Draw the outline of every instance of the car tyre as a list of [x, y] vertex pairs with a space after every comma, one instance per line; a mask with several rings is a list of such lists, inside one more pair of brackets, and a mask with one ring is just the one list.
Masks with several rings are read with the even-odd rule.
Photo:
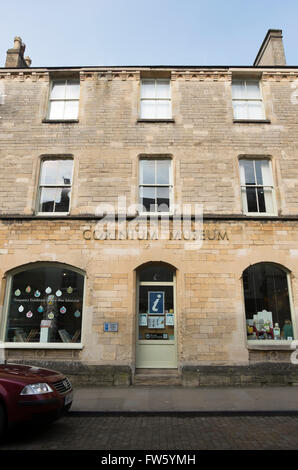
[[0, 438], [3, 436], [7, 425], [7, 421], [6, 412], [3, 404], [0, 403]]

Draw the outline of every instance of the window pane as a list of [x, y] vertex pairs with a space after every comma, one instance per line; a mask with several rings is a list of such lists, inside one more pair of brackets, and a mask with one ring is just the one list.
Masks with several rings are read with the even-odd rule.
[[151, 159], [145, 160], [145, 159], [140, 161], [140, 169], [141, 167], [140, 176], [140, 184], [155, 184], [155, 160]]
[[47, 266], [21, 272], [13, 277], [9, 303], [9, 311], [6, 341], [15, 342], [80, 342], [84, 283], [84, 278], [81, 274], [62, 268]]
[[263, 188], [257, 188], [258, 199], [259, 211], [261, 213], [262, 213], [266, 212], [266, 208], [265, 201], [264, 192]]
[[[139, 288], [139, 314], [142, 314], [143, 321], [139, 325], [139, 333], [138, 340], [161, 340], [163, 341], [174, 340], [174, 305], [173, 286], [156, 285], [150, 286], [141, 286]], [[160, 296], [163, 302], [160, 309], [162, 313], [159, 315], [152, 315], [148, 314], [150, 306], [149, 294], [152, 298], [152, 293], [157, 300]], [[158, 295], [153, 293], [158, 292]], [[152, 308], [153, 303], [151, 305]]]
[[56, 120], [65, 118], [64, 117], [64, 101], [52, 101], [50, 104], [50, 108], [49, 119]]
[[248, 115], [246, 102], [238, 101], [233, 101], [234, 119], [248, 119]]
[[163, 119], [167, 119], [172, 117], [171, 114], [171, 102], [169, 101], [161, 101], [157, 100], [156, 103], [156, 118]]
[[247, 208], [248, 212], [258, 212], [257, 200], [256, 193], [256, 188], [252, 187], [248, 187], [246, 188], [247, 198]]
[[146, 100], [141, 102], [141, 118], [148, 119], [154, 119], [156, 116], [156, 110], [155, 101], [150, 100]]
[[168, 212], [170, 208], [170, 203], [169, 188], [167, 187], [157, 187], [156, 190], [157, 194], [157, 198], [158, 212]]
[[80, 101], [66, 101], [65, 104], [64, 110], [64, 114], [63, 119], [76, 119], [78, 118], [79, 102]]
[[244, 289], [248, 339], [275, 339], [273, 328], [277, 322], [281, 335], [281, 339], [293, 338], [293, 331], [291, 323], [291, 315], [288, 288], [287, 274], [273, 264], [269, 263], [260, 263], [246, 269], [243, 274], [243, 283]]
[[142, 81], [141, 88], [141, 98], [150, 98], [154, 99], [155, 97], [155, 80], [145, 80], [147, 81]]
[[58, 174], [58, 169], [57, 160], [45, 160], [42, 162], [41, 177], [41, 184], [57, 184], [58, 179], [57, 172]]
[[156, 210], [155, 203], [155, 187], [144, 187], [140, 188], [140, 195], [141, 203], [144, 207], [144, 211], [153, 212], [157, 211]]
[[241, 167], [244, 169], [245, 183], [245, 184], [249, 185], [253, 185], [256, 184], [254, 170], [254, 161], [252, 160], [241, 160], [240, 163]]
[[246, 98], [249, 99], [261, 99], [261, 95], [258, 81], [248, 80], [250, 81], [246, 81], [246, 91], [247, 95]]
[[170, 184], [170, 169], [171, 161], [169, 160], [156, 160], [156, 183], [159, 184]]
[[247, 102], [248, 115], [248, 119], [264, 119], [263, 107], [262, 102], [257, 101], [255, 102]]
[[273, 214], [275, 211], [273, 203], [273, 193], [271, 188], [268, 188], [264, 187], [263, 190], [264, 190], [264, 194], [265, 202], [266, 212], [270, 214]]
[[56, 160], [55, 162], [57, 166], [57, 184], [71, 184], [72, 182], [72, 171], [73, 161], [70, 159], [67, 159], [63, 160]]
[[70, 189], [68, 188], [58, 188], [56, 189], [55, 202], [55, 212], [67, 212], [69, 211], [70, 193]]
[[170, 98], [170, 81], [158, 80], [156, 82], [156, 98]]
[[141, 269], [139, 275], [140, 281], [168, 282], [172, 282], [173, 280], [173, 270], [163, 265], [151, 264], [145, 267], [146, 268]]
[[40, 204], [39, 211], [42, 212], [54, 212], [55, 201], [56, 195], [56, 188], [43, 188], [41, 189], [40, 200]]
[[77, 99], [78, 101], [80, 94], [80, 85], [79, 81], [68, 81], [67, 84], [66, 89], [66, 93], [65, 98], [68, 99]]
[[245, 97], [245, 90], [244, 81], [242, 80], [233, 80], [232, 85], [232, 98], [235, 99], [244, 99]]
[[54, 81], [53, 84], [51, 92], [51, 98], [52, 100], [61, 99], [65, 99], [65, 84], [66, 84], [65, 80], [61, 81]]

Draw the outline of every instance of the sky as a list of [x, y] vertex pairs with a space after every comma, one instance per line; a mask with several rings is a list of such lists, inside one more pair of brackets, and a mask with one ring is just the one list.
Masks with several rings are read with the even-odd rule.
[[49, 1], [35, 0], [0, 0], [0, 66], [4, 67], [7, 48], [13, 47], [14, 36], [20, 36], [26, 45], [25, 56], [30, 55], [34, 67], [76, 66], [159, 65], [252, 65], [268, 29], [282, 29], [287, 65], [298, 65], [297, 41], [298, 37], [298, 0], [124, 0], [53, 0]]

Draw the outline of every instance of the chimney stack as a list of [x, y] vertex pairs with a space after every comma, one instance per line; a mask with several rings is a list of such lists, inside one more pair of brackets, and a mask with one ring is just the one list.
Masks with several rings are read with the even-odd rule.
[[30, 67], [31, 63], [31, 61], [30, 57], [28, 57], [24, 58], [25, 47], [27, 47], [23, 43], [21, 38], [17, 36], [17, 37], [14, 38], [14, 47], [10, 49], [7, 50], [7, 53], [5, 67], [8, 68], [26, 68]]
[[286, 62], [282, 37], [282, 30], [273, 29], [269, 29], [261, 46], [254, 62], [253, 66], [285, 66]]

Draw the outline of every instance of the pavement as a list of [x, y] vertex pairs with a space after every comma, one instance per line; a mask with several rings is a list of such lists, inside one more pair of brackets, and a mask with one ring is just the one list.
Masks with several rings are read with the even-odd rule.
[[191, 412], [211, 414], [236, 414], [247, 413], [298, 414], [298, 388], [294, 386], [256, 387], [215, 387], [193, 388], [159, 386], [159, 387], [132, 386], [128, 387], [103, 387], [86, 386], [82, 387], [74, 387], [74, 396], [71, 413], [168, 413], [187, 413]]

